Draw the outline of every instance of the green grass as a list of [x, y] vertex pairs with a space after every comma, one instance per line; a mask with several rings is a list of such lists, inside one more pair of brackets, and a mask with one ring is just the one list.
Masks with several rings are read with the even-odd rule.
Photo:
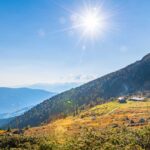
[[102, 105], [98, 105], [88, 110], [81, 113], [80, 115], [84, 117], [93, 115], [100, 116], [106, 115], [109, 114], [113, 114], [113, 112], [117, 111], [115, 110], [120, 110], [127, 111], [132, 110], [136, 112], [136, 110], [143, 110], [143, 112], [148, 113], [148, 110], [150, 113], [149, 107], [150, 109], [150, 101], [143, 102], [139, 102], [127, 101], [127, 103], [123, 103], [123, 104], [116, 102], [118, 101], [112, 101], [114, 102], [110, 102]]

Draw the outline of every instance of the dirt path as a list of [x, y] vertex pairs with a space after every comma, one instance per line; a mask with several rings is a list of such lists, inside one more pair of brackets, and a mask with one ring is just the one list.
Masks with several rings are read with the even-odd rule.
[[106, 114], [104, 115], [109, 115], [110, 114], [119, 108], [119, 106], [115, 108]]

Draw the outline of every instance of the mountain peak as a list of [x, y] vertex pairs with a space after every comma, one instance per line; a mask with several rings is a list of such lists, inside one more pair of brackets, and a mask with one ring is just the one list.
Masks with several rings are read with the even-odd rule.
[[149, 53], [143, 57], [142, 60], [145, 61], [150, 60], [150, 53]]

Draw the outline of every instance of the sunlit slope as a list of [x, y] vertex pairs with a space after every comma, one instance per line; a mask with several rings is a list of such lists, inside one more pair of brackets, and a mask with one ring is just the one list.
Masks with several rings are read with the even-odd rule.
[[1, 130], [0, 131], [0, 135], [5, 133], [7, 131]]
[[128, 101], [127, 103], [121, 104], [116, 101], [107, 103], [106, 104], [98, 105], [94, 107], [81, 112], [80, 114], [74, 117], [72, 116], [68, 117], [64, 119], [60, 119], [47, 125], [39, 127], [32, 128], [26, 131], [25, 134], [28, 135], [40, 136], [47, 135], [53, 135], [59, 139], [62, 139], [67, 136], [70, 136], [81, 131], [79, 130], [85, 127], [93, 127], [97, 128], [104, 129], [109, 126], [114, 127], [120, 126], [137, 127], [145, 126], [149, 124], [150, 122], [150, 99], [144, 102], [138, 102]]

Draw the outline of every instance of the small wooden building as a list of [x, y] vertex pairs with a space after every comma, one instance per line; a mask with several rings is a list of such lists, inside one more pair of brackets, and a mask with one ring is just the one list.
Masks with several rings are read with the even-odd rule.
[[124, 97], [119, 97], [118, 100], [119, 103], [126, 103], [126, 98]]
[[132, 97], [128, 100], [133, 101], [144, 101], [145, 99], [145, 97], [138, 97], [134, 96], [136, 97]]

